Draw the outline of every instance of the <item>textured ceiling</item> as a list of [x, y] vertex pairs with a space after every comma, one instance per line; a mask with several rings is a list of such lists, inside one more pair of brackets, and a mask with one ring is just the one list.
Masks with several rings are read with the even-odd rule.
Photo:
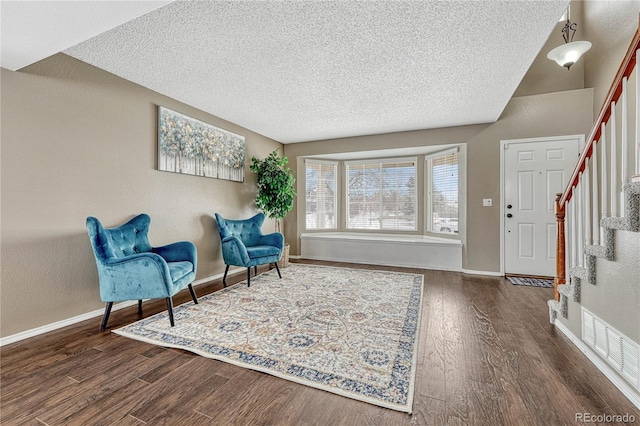
[[68, 49], [65, 53], [134, 82], [284, 143], [491, 122], [497, 120], [524, 75], [556, 24], [569, 1], [493, 1], [286, 2], [282, 1], [250, 2], [174, 2]]

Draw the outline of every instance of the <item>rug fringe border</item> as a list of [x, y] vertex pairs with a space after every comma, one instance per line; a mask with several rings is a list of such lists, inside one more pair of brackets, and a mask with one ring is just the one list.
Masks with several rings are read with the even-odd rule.
[[[386, 408], [411, 414], [412, 409], [403, 405], [388, 403], [363, 396], [346, 392], [341, 390], [323, 386], [315, 382], [308, 381], [294, 376], [287, 376], [278, 372], [240, 361], [210, 354], [202, 351], [182, 346], [164, 342], [160, 346], [156, 340], [148, 339], [141, 336], [130, 334], [124, 331], [118, 329], [111, 332], [124, 337], [129, 338], [158, 346], [183, 350], [202, 356], [206, 358], [216, 360], [263, 373], [286, 380], [346, 397]], [[413, 389], [407, 399], [413, 401]]]
[[421, 283], [420, 288], [420, 306], [418, 310], [418, 315], [416, 329], [416, 338], [414, 341], [414, 350], [412, 362], [411, 382], [413, 386], [410, 386], [409, 392], [407, 397], [409, 412], [407, 413], [412, 414], [416, 382], [417, 367], [418, 353], [420, 349], [421, 324], [422, 322], [422, 313], [424, 290], [424, 275], [412, 274], [420, 276]]

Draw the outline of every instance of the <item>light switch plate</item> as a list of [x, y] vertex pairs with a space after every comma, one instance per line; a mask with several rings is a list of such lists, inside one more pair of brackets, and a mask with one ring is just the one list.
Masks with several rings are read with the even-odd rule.
[[492, 206], [492, 199], [483, 199], [483, 206], [487, 207]]

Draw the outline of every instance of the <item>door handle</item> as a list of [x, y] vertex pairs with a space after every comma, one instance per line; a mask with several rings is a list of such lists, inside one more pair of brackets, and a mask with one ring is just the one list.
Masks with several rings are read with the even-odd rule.
[[506, 215], [508, 219], [509, 218], [512, 218], [514, 216], [510, 213]]

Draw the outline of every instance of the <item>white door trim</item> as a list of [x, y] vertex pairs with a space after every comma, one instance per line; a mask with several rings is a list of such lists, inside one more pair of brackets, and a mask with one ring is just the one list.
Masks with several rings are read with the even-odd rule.
[[[568, 135], [547, 137], [543, 137], [520, 139], [516, 139], [500, 140], [500, 212], [499, 210], [500, 217], [500, 275], [505, 276], [505, 241], [504, 228], [505, 208], [504, 203], [505, 193], [504, 153], [505, 149], [505, 145], [509, 144], [543, 142], [562, 140], [579, 139], [579, 153], [581, 153], [585, 145], [585, 134], [579, 134], [575, 135]], [[576, 159], [576, 164], [578, 160]]]

